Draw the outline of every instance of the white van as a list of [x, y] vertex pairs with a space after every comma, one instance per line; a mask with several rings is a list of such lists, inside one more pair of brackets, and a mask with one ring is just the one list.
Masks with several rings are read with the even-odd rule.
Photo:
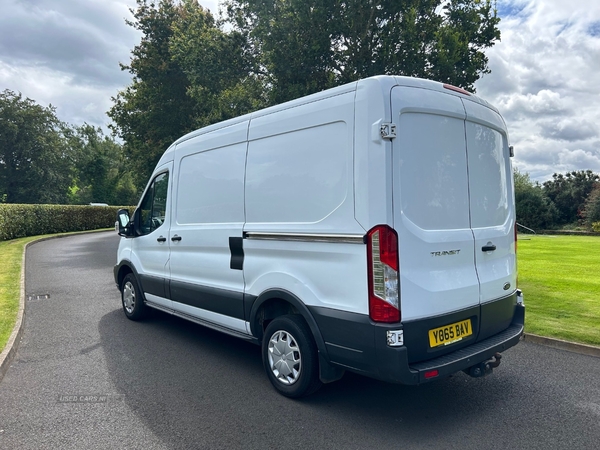
[[379, 75], [197, 130], [177, 140], [163, 155], [131, 220], [125, 210], [119, 212], [117, 227], [121, 238], [114, 274], [127, 318], [138, 320], [149, 306], [261, 345], [265, 370], [273, 386], [284, 395], [295, 398], [315, 391], [322, 384], [339, 379], [346, 370], [387, 381], [415, 385], [444, 377], [461, 370], [482, 377], [499, 364], [500, 352], [517, 344], [525, 326], [523, 298], [517, 287], [515, 209], [509, 143], [505, 124], [495, 107], [462, 89], [429, 80]]

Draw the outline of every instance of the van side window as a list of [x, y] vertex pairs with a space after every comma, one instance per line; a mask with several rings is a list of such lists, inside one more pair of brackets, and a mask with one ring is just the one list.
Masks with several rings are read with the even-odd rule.
[[159, 175], [153, 180], [142, 201], [140, 207], [140, 226], [139, 230], [141, 235], [149, 234], [164, 224], [166, 213], [166, 207], [168, 188], [168, 173], [166, 172]]

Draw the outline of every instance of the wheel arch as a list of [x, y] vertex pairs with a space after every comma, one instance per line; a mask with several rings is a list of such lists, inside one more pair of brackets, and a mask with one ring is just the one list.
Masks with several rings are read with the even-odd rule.
[[140, 279], [139, 275], [137, 271], [131, 262], [127, 260], [123, 260], [115, 267], [114, 274], [115, 278], [115, 282], [120, 291], [124, 279], [127, 274], [133, 273], [136, 278], [138, 285], [142, 288]]
[[269, 289], [258, 296], [252, 305], [249, 317], [250, 329], [252, 334], [262, 343], [264, 331], [269, 322], [280, 315], [291, 314], [301, 315], [307, 324], [313, 336], [318, 351], [319, 367], [319, 377], [322, 383], [329, 383], [340, 379], [344, 373], [344, 369], [331, 363], [329, 357], [325, 343], [316, 321], [307, 306], [297, 297], [288, 291], [281, 289]]
[[279, 316], [289, 314], [297, 314], [303, 317], [308, 325], [320, 353], [327, 356], [326, 346], [316, 321], [307, 306], [297, 297], [288, 291], [281, 289], [269, 289], [258, 296], [253, 303], [250, 313], [249, 321], [252, 334], [260, 340], [262, 340], [264, 331], [270, 321]]

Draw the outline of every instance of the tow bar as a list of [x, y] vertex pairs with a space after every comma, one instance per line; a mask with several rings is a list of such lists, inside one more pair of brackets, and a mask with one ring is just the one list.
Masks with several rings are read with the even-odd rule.
[[483, 362], [473, 366], [465, 370], [468, 375], [475, 378], [482, 377], [486, 376], [492, 373], [494, 368], [498, 367], [500, 365], [502, 356], [500, 353], [496, 353], [492, 359]]

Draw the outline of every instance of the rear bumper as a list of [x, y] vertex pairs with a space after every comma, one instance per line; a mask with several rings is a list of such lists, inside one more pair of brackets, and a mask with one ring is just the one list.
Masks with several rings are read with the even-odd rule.
[[[420, 362], [410, 363], [407, 346], [391, 347], [387, 345], [386, 333], [394, 327], [372, 323], [367, 317], [357, 315], [341, 317], [337, 314], [319, 308], [312, 311], [321, 331], [327, 348], [329, 362], [348, 370], [388, 382], [410, 385], [416, 385], [440, 379], [491, 359], [496, 353], [500, 353], [514, 346], [519, 342], [524, 330], [525, 307], [518, 303], [515, 307], [511, 323], [503, 330], [495, 334], [449, 353]], [[437, 377], [425, 379], [425, 372], [438, 371]], [[340, 333], [344, 333], [344, 339], [339, 339]]]
[[[523, 333], [524, 327], [523, 321], [519, 321], [522, 323], [513, 323], [505, 330], [493, 336], [464, 348], [437, 358], [427, 361], [410, 365], [409, 370], [416, 375], [417, 380], [417, 384], [445, 377], [490, 359], [497, 353], [500, 353], [516, 345], [519, 341]], [[425, 373], [433, 370], [438, 370], [438, 377], [431, 379], [425, 379]], [[524, 317], [524, 307], [518, 306], [516, 312]]]

